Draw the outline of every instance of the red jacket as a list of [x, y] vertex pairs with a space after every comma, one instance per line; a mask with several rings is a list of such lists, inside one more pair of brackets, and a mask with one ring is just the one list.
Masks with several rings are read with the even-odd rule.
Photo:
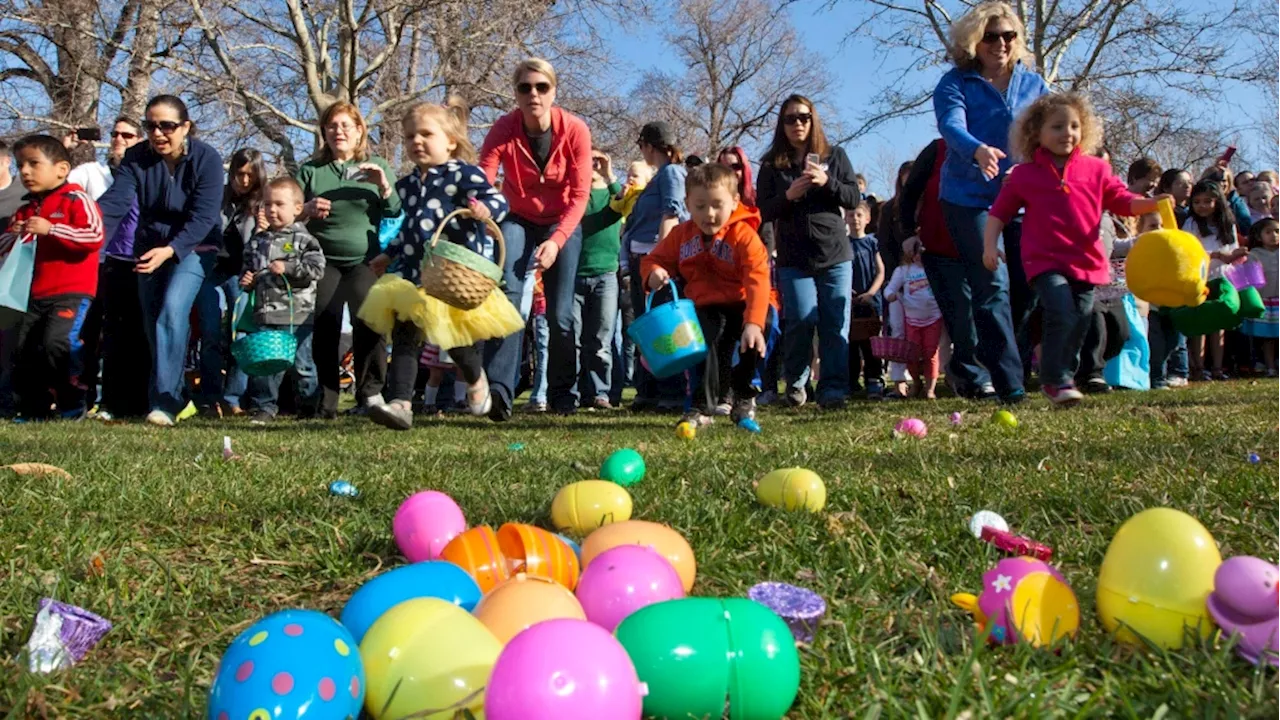
[[524, 130], [521, 111], [517, 110], [499, 118], [493, 125], [485, 139], [479, 155], [479, 164], [491, 183], [496, 183], [499, 166], [503, 171], [502, 193], [508, 201], [512, 213], [539, 225], [556, 225], [549, 239], [562, 247], [572, 232], [580, 225], [588, 203], [592, 181], [591, 134], [584, 121], [558, 107], [551, 107], [553, 143], [545, 168], [539, 171]]
[[673, 276], [678, 275], [686, 280], [684, 293], [698, 306], [739, 303], [746, 302], [744, 321], [764, 328], [770, 302], [769, 255], [757, 232], [760, 222], [760, 213], [756, 208], [740, 203], [725, 226], [713, 239], [705, 238], [693, 220], [687, 221], [672, 229], [641, 262], [641, 277], [646, 279], [655, 267], [661, 267]]
[[36, 237], [26, 233], [21, 237], [25, 241], [38, 240], [30, 297], [36, 299], [67, 295], [96, 295], [99, 269], [98, 252], [104, 241], [104, 227], [97, 203], [77, 184], [66, 183], [42, 196], [27, 195], [28, 202], [13, 215], [10, 225], [36, 217], [48, 220], [52, 224], [48, 235]]

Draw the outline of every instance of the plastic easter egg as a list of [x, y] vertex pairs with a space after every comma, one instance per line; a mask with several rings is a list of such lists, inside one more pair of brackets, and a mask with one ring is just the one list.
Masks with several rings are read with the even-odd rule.
[[562, 488], [553, 499], [551, 510], [552, 521], [557, 530], [585, 534], [607, 524], [629, 520], [632, 512], [632, 498], [625, 489], [614, 483], [601, 480], [587, 480], [573, 483]]
[[993, 422], [1001, 426], [1010, 429], [1015, 429], [1018, 425], [1018, 421], [1012, 412], [1004, 409], [996, 411], [993, 415]]
[[676, 433], [678, 437], [687, 440], [693, 440], [696, 436], [696, 428], [691, 422], [683, 421], [676, 425]]
[[593, 624], [577, 620], [562, 619], [542, 622], [520, 633], [504, 649], [495, 665], [485, 696], [485, 712], [488, 720], [637, 720], [641, 717], [644, 688], [626, 651], [610, 633]]
[[494, 635], [503, 644], [528, 627], [547, 620], [563, 618], [582, 620], [587, 619], [577, 597], [562, 585], [551, 580], [520, 573], [495, 588], [486, 595], [475, 609], [474, 614]]
[[758, 482], [756, 489], [757, 498], [762, 504], [772, 507], [778, 507], [788, 510], [805, 509], [816, 513], [824, 507], [826, 499], [826, 488], [821, 478], [814, 472], [801, 468], [787, 468], [770, 472]]
[[797, 695], [800, 676], [799, 658], [792, 633], [781, 618], [764, 606], [747, 599], [686, 598], [650, 605], [629, 616], [617, 628], [616, 635], [635, 665], [639, 678], [649, 688], [643, 704], [645, 715], [667, 718], [723, 717], [727, 700], [730, 720], [775, 720], [784, 716]]
[[556, 534], [555, 536], [563, 542], [572, 550], [579, 561], [579, 565], [581, 568], [581, 547], [576, 541], [562, 534]]
[[651, 547], [661, 554], [674, 567], [681, 579], [682, 587], [686, 594], [692, 589], [696, 576], [696, 561], [692, 548], [682, 535], [668, 526], [643, 520], [631, 520], [602, 527], [587, 537], [582, 546], [582, 558], [584, 566], [589, 566], [594, 559], [606, 550], [623, 545], [638, 545]]
[[462, 511], [454, 500], [447, 495], [437, 491], [423, 491], [410, 496], [400, 506], [393, 519], [393, 536], [402, 554], [411, 562], [419, 562], [438, 558], [449, 541], [466, 530], [466, 521]]
[[360, 646], [368, 681], [365, 708], [375, 720], [403, 718], [410, 716], [424, 720], [451, 720], [464, 710], [482, 718], [483, 693], [502, 645], [478, 619], [457, 606], [435, 598], [419, 598], [402, 602], [380, 617], [369, 630]]
[[1034, 647], [1051, 645], [1064, 637], [1074, 637], [1080, 622], [1079, 606], [1074, 593], [1057, 570], [1042, 561], [1027, 556], [1002, 559], [994, 568], [983, 575], [983, 591], [978, 600], [978, 606], [987, 621], [992, 641], [999, 643], [1027, 642]]
[[479, 526], [466, 531], [456, 537], [447, 544], [441, 554], [441, 559], [454, 563], [470, 574], [476, 581], [482, 593], [487, 592], [510, 577], [510, 571], [507, 560], [502, 554], [496, 533], [490, 526]]
[[268, 720], [285, 717], [309, 720], [344, 720], [359, 714], [366, 688], [365, 675], [357, 645], [346, 628], [327, 615], [312, 610], [287, 610], [267, 616], [239, 634], [227, 648], [216, 671], [208, 702], [208, 719], [213, 720]]
[[927, 435], [927, 426], [925, 422], [917, 418], [907, 418], [900, 421], [895, 427], [895, 432], [907, 436], [922, 438]]
[[961, 412], [956, 411], [951, 413], [949, 417], [950, 422], [954, 426], [960, 426], [963, 422], [963, 416]]
[[497, 533], [499, 547], [512, 571], [549, 579], [559, 583], [569, 590], [574, 590], [580, 573], [579, 556], [555, 534], [531, 525], [508, 523], [500, 527]]
[[1152, 508], [1134, 515], [1119, 528], [1108, 548], [1099, 572], [1096, 603], [1099, 616], [1106, 630], [1122, 641], [1137, 643], [1139, 635], [1164, 648], [1180, 648], [1184, 639], [1184, 625], [1208, 638], [1213, 626], [1207, 614], [1206, 599], [1213, 590], [1215, 573], [1222, 562], [1216, 543], [1208, 531], [1194, 517], [1170, 508]]
[[623, 619], [643, 607], [662, 601], [683, 598], [685, 594], [679, 575], [671, 564], [653, 548], [634, 545], [621, 545], [602, 552], [592, 560], [591, 565], [584, 571], [576, 592], [588, 620], [612, 632]]
[[600, 472], [600, 478], [625, 487], [632, 485], [642, 480], [646, 472], [646, 468], [643, 457], [636, 450], [625, 448], [614, 452], [602, 464]]
[[422, 597], [435, 597], [457, 605], [468, 612], [474, 609], [481, 597], [481, 591], [474, 578], [454, 563], [442, 561], [430, 561], [403, 566], [381, 574], [364, 583], [349, 599], [341, 612], [341, 622], [351, 633], [357, 644], [361, 642], [369, 627], [384, 613], [405, 600]]

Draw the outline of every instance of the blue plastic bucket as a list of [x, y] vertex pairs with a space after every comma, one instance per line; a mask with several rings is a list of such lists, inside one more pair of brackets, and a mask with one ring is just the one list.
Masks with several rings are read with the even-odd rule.
[[628, 335], [640, 350], [650, 372], [657, 378], [671, 377], [702, 363], [705, 359], [707, 351], [705, 339], [696, 314], [694, 303], [687, 299], [680, 299], [675, 285], [671, 284], [674, 301], [652, 308], [653, 292], [646, 297], [646, 313], [634, 320], [628, 329]]

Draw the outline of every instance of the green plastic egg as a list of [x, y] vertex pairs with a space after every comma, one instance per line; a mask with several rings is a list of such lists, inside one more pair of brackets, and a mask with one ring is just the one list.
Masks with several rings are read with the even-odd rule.
[[722, 717], [727, 698], [730, 720], [777, 720], [785, 715], [798, 693], [800, 673], [799, 659], [791, 632], [781, 618], [764, 606], [744, 598], [685, 598], [650, 605], [625, 618], [615, 632], [649, 691], [644, 701], [644, 714], [659, 718]]
[[616, 451], [609, 456], [601, 466], [600, 475], [601, 479], [613, 482], [624, 487], [630, 486], [642, 480], [646, 472], [646, 468], [644, 460], [640, 453], [630, 448], [625, 448]]

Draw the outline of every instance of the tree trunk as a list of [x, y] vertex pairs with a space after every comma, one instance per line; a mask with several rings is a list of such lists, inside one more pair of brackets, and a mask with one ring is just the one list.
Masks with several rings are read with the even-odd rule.
[[154, 67], [152, 56], [157, 41], [160, 11], [154, 0], [144, 0], [140, 6], [136, 26], [125, 87], [122, 93], [122, 101], [119, 114], [139, 121], [143, 113], [148, 98]]

